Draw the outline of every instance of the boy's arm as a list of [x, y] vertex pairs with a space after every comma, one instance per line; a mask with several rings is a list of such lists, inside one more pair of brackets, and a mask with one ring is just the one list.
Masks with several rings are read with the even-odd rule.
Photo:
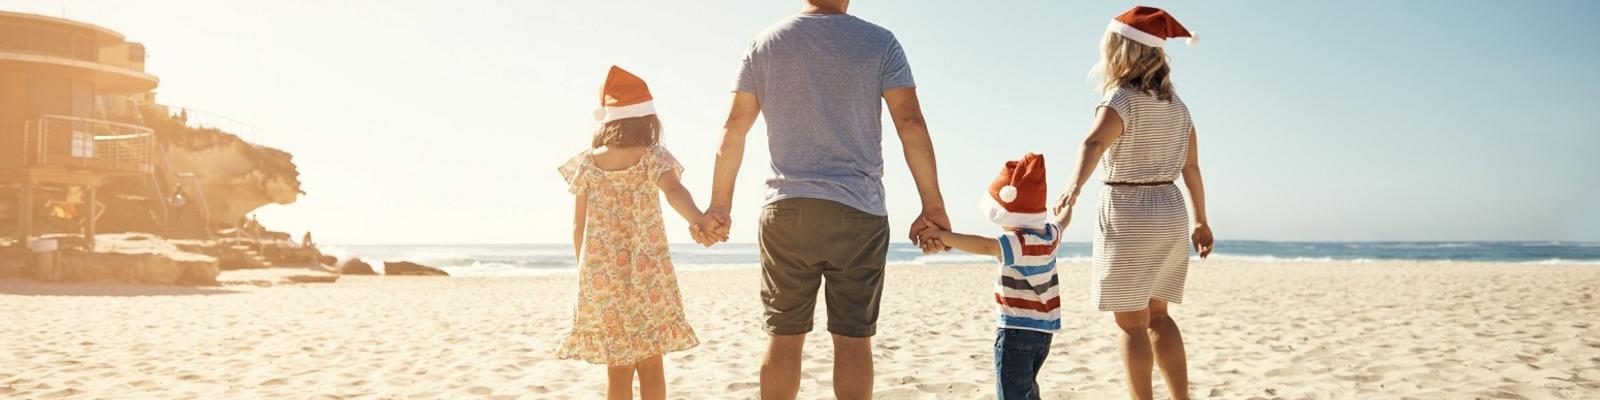
[[985, 255], [1001, 257], [999, 241], [993, 238], [964, 234], [934, 229], [929, 231], [924, 236], [942, 241], [946, 245], [970, 254]]
[[1053, 223], [1054, 223], [1064, 231], [1069, 225], [1071, 221], [1074, 206], [1068, 204], [1065, 208], [1054, 213], [1051, 218]]

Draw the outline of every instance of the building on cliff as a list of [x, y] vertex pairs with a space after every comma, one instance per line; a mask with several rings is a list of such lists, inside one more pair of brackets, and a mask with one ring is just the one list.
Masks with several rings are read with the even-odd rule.
[[[264, 204], [292, 204], [300, 193], [297, 171], [288, 153], [248, 143], [231, 133], [190, 121], [190, 110], [158, 105], [153, 92], [160, 79], [144, 71], [145, 51], [143, 44], [127, 41], [122, 34], [100, 26], [48, 16], [0, 11], [0, 238], [17, 237], [24, 243], [42, 234], [74, 234], [88, 239], [98, 232], [144, 232], [179, 238], [206, 238]], [[82, 246], [92, 249], [94, 241], [85, 239]]]
[[[127, 42], [119, 32], [81, 22], [29, 14], [0, 12], [0, 152], [0, 181], [18, 188], [15, 216], [18, 234], [26, 243], [35, 233], [39, 207], [46, 207], [48, 215], [92, 238], [95, 230], [99, 188], [110, 178], [123, 175], [153, 180], [156, 144], [153, 130], [142, 125], [112, 121], [111, 113], [132, 114], [134, 102], [149, 99], [160, 80], [144, 71], [144, 48], [140, 43]], [[62, 193], [40, 202], [40, 192]]]

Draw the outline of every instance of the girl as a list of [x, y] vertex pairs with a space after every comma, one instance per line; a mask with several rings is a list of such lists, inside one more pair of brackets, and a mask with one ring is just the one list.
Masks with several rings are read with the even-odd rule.
[[561, 343], [557, 357], [608, 365], [607, 399], [632, 399], [633, 375], [637, 372], [642, 399], [665, 399], [665, 382], [661, 355], [691, 348], [699, 344], [691, 326], [686, 322], [665, 235], [657, 192], [664, 193], [671, 207], [691, 223], [704, 217], [678, 179], [683, 169], [666, 149], [659, 145], [660, 123], [654, 112], [648, 88], [641, 79], [613, 65], [605, 83], [597, 116], [601, 123], [589, 148], [558, 168], [576, 197], [573, 237], [580, 270], [579, 294], [572, 331]]
[[[1209, 255], [1213, 240], [1206, 215], [1204, 190], [1197, 158], [1197, 138], [1188, 110], [1173, 90], [1167, 58], [1161, 47], [1167, 38], [1188, 37], [1192, 45], [1194, 36], [1162, 9], [1137, 7], [1113, 19], [1105, 36], [1099, 68], [1104, 71], [1103, 95], [1092, 130], [1081, 145], [1077, 174], [1056, 205], [1056, 211], [1070, 213], [1081, 188], [1099, 164], [1103, 164], [1105, 186], [1100, 196], [1097, 230], [1094, 239], [1090, 298], [1099, 310], [1113, 312], [1121, 335], [1121, 350], [1129, 388], [1134, 398], [1152, 399], [1151, 376], [1152, 363], [1160, 366], [1173, 399], [1189, 399], [1184, 346], [1177, 326], [1167, 311], [1168, 304], [1182, 302], [1190, 240], [1202, 258]], [[1195, 219], [1189, 220], [1182, 193], [1173, 183], [1181, 175], [1187, 188]]]

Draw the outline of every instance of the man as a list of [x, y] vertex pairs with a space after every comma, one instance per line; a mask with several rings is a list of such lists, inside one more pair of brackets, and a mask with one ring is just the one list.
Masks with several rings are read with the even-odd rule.
[[169, 204], [174, 211], [172, 217], [173, 223], [182, 223], [187, 209], [187, 196], [184, 192], [184, 187], [181, 183], [176, 186], [170, 199]]
[[870, 398], [873, 384], [871, 341], [876, 329], [889, 236], [882, 181], [881, 108], [887, 103], [920, 196], [923, 211], [910, 228], [911, 240], [929, 250], [945, 250], [940, 243], [923, 243], [919, 235], [932, 226], [950, 228], [938, 186], [934, 152], [917, 99], [911, 72], [901, 47], [891, 32], [845, 13], [849, 0], [809, 0], [800, 14], [782, 20], [757, 37], [743, 58], [715, 169], [712, 200], [698, 235], [726, 240], [735, 178], [742, 162], [746, 135], [758, 116], [764, 114], [772, 162], [759, 229], [762, 266], [765, 327], [771, 340], [760, 372], [762, 399], [793, 399], [797, 396], [804, 337], [810, 330], [819, 287], [825, 291], [828, 331], [834, 335], [834, 395], [841, 399]]

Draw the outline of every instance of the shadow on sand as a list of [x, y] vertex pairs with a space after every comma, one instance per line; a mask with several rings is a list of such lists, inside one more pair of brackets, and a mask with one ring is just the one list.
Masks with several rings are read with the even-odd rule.
[[0, 295], [43, 296], [100, 297], [182, 296], [199, 296], [233, 294], [241, 292], [218, 287], [150, 285], [119, 283], [53, 283], [19, 279], [0, 279]]

